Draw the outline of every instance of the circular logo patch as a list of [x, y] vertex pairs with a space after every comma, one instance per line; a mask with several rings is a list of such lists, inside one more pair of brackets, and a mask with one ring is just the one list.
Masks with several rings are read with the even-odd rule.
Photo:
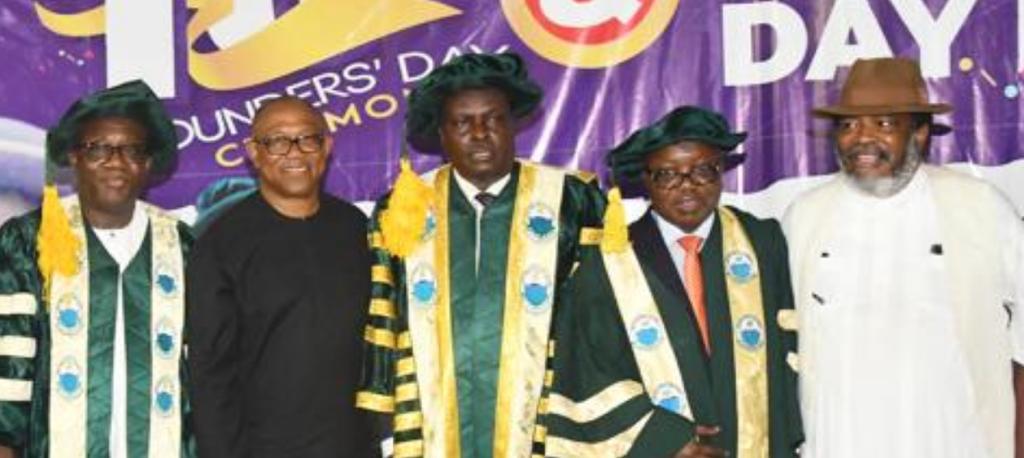
[[409, 280], [409, 287], [414, 304], [423, 307], [429, 307], [433, 305], [436, 299], [437, 289], [436, 279], [433, 271], [428, 265], [419, 265], [413, 270]]
[[764, 331], [763, 326], [759, 319], [752, 315], [745, 315], [738, 320], [735, 328], [736, 338], [739, 344], [744, 348], [748, 350], [755, 350], [761, 347], [764, 343]]
[[642, 349], [647, 349], [652, 348], [662, 341], [664, 333], [659, 319], [650, 315], [641, 315], [634, 320], [630, 327], [630, 339], [633, 346]]
[[554, 211], [547, 205], [538, 202], [530, 205], [528, 209], [525, 222], [528, 236], [535, 241], [546, 240], [551, 239], [556, 232], [555, 215]]
[[741, 283], [745, 283], [754, 278], [757, 274], [756, 267], [751, 256], [743, 252], [734, 252], [727, 255], [726, 266], [726, 271], [729, 276]]
[[421, 240], [427, 240], [434, 236], [436, 232], [436, 228], [437, 224], [435, 215], [433, 210], [428, 210], [425, 222], [424, 232]]
[[501, 0], [502, 9], [513, 31], [532, 49], [540, 55], [554, 62], [573, 67], [600, 68], [615, 65], [636, 55], [651, 45], [664, 31], [673, 17], [678, 6], [679, 0]]
[[153, 406], [157, 413], [165, 417], [169, 416], [174, 412], [176, 393], [175, 384], [172, 378], [166, 376], [161, 378], [156, 387], [153, 394]]
[[71, 292], [62, 296], [58, 301], [56, 309], [56, 317], [57, 327], [60, 332], [66, 335], [74, 335], [82, 329], [82, 307], [80, 299]]
[[668, 383], [663, 383], [656, 388], [653, 398], [655, 404], [660, 407], [680, 415], [684, 412], [686, 401], [682, 388], [674, 384]]
[[81, 395], [83, 388], [83, 382], [80, 368], [76, 361], [71, 357], [67, 357], [58, 365], [55, 383], [56, 383], [58, 392], [67, 399], [74, 399]]
[[552, 301], [552, 284], [550, 276], [545, 270], [534, 265], [523, 274], [521, 294], [528, 311], [535, 312], [541, 312], [547, 309], [550, 305]]
[[159, 321], [156, 330], [154, 340], [154, 347], [160, 357], [167, 359], [177, 356], [175, 351], [178, 341], [177, 332], [169, 319], [164, 318]]
[[176, 297], [180, 290], [180, 281], [166, 262], [159, 262], [155, 271], [154, 283], [158, 292], [165, 297], [170, 298]]

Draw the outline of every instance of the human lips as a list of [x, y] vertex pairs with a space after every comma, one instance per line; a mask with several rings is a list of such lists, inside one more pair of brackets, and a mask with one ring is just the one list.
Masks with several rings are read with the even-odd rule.
[[691, 194], [685, 194], [674, 200], [673, 206], [679, 210], [688, 213], [692, 213], [700, 210], [703, 206], [703, 201], [696, 196]]
[[891, 162], [891, 155], [884, 149], [876, 145], [859, 145], [851, 148], [844, 155], [848, 164], [854, 168], [861, 169], [869, 169], [881, 167]]
[[285, 173], [308, 173], [311, 169], [310, 165], [304, 162], [300, 161], [288, 161], [280, 164], [279, 167], [280, 170]]
[[128, 186], [129, 182], [129, 178], [125, 175], [117, 174], [118, 175], [113, 175], [101, 177], [98, 180], [101, 185], [108, 188], [124, 188]]

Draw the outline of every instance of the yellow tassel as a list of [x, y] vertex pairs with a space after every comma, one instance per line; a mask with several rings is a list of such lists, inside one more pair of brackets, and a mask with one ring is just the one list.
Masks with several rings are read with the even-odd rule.
[[618, 253], [627, 249], [629, 244], [628, 229], [626, 223], [624, 207], [622, 203], [621, 192], [617, 186], [611, 189], [608, 194], [608, 204], [604, 216], [604, 223], [603, 233], [601, 241], [601, 251], [607, 253]]
[[407, 158], [403, 157], [400, 161], [400, 172], [388, 201], [388, 205], [380, 217], [380, 223], [384, 246], [391, 254], [404, 258], [413, 252], [419, 243], [426, 229], [428, 210], [433, 200], [433, 189], [428, 185], [416, 174]]
[[69, 220], [61, 204], [56, 187], [52, 184], [44, 187], [42, 205], [42, 214], [39, 232], [37, 237], [38, 263], [44, 282], [44, 297], [48, 296], [52, 275], [56, 273], [65, 276], [72, 276], [78, 274], [79, 264], [78, 258], [81, 242], [71, 230]]

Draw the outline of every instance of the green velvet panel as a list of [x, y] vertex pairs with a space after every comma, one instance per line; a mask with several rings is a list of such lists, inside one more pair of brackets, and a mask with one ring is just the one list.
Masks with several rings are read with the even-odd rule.
[[87, 392], [87, 426], [86, 447], [88, 456], [109, 456], [109, 447], [113, 366], [113, 349], [115, 326], [115, 318], [118, 285], [120, 274], [118, 265], [105, 250], [91, 229], [87, 228], [87, 247], [89, 259], [89, 294], [88, 353]]
[[151, 411], [151, 357], [152, 353], [151, 320], [152, 305], [151, 300], [151, 246], [152, 230], [150, 230], [144, 243], [125, 271], [123, 278], [123, 296], [127, 373], [126, 387], [127, 391], [127, 422], [128, 456], [148, 456], [149, 419]]

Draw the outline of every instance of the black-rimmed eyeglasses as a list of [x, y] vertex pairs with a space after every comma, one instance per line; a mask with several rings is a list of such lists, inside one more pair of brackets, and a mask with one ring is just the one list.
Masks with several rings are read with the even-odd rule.
[[684, 181], [689, 180], [694, 184], [700, 186], [711, 184], [716, 182], [721, 179], [722, 165], [718, 163], [713, 164], [702, 164], [694, 166], [687, 171], [666, 168], [646, 171], [652, 182], [657, 188], [666, 190], [673, 189], [682, 185]]
[[295, 136], [294, 137], [286, 136], [275, 136], [251, 139], [251, 141], [263, 147], [269, 155], [276, 156], [283, 156], [288, 154], [294, 146], [298, 148], [300, 152], [308, 154], [317, 153], [322, 150], [325, 137], [320, 133]]

